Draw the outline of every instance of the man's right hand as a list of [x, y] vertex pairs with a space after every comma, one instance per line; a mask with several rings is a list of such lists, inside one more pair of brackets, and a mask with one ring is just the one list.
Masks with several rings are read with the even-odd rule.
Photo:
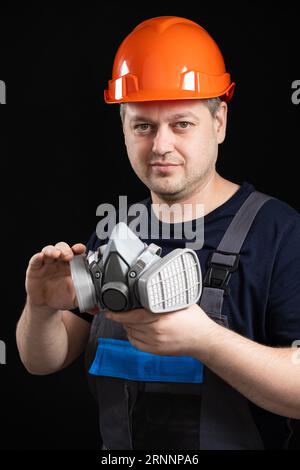
[[38, 307], [47, 307], [53, 311], [62, 310], [69, 310], [78, 307], [74, 286], [71, 276], [69, 263], [75, 255], [84, 253], [86, 248], [84, 244], [76, 244], [71, 247], [66, 242], [59, 242], [55, 246], [50, 245], [43, 248], [41, 252], [34, 255], [31, 259], [27, 268], [25, 285], [27, 294], [27, 300], [30, 305]]

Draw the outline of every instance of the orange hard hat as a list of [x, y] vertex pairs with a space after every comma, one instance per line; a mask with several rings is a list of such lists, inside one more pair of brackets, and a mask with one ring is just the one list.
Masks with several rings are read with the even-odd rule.
[[224, 61], [219, 48], [215, 42], [205, 29], [193, 21], [183, 18], [171, 16], [164, 16], [146, 20], [140, 24], [124, 39], [117, 52], [113, 67], [113, 76], [108, 85], [108, 89], [103, 92], [106, 103], [119, 103], [164, 100], [191, 99], [199, 99], [219, 97], [225, 101], [229, 101], [234, 93], [235, 83], [231, 82], [230, 74], [226, 72]]

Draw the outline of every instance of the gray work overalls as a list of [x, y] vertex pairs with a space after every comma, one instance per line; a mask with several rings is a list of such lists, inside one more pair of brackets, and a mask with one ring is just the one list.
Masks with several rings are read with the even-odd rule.
[[[248, 400], [210, 370], [204, 366], [204, 377], [201, 389], [201, 410], [199, 424], [200, 450], [229, 449], [235, 450], [242, 449], [264, 449], [263, 443], [256, 425], [251, 414]], [[253, 221], [256, 215], [264, 203], [272, 198], [256, 191], [251, 193], [236, 214], [218, 246], [211, 256], [203, 285], [203, 290], [199, 305], [214, 321], [228, 327], [228, 320], [222, 313], [223, 298], [232, 272], [238, 268], [239, 253]], [[88, 374], [90, 385], [98, 403], [100, 428], [104, 449], [115, 450], [133, 449], [131, 417], [140, 384], [138, 380], [128, 380], [117, 377], [100, 376]], [[98, 338], [109, 338], [118, 340], [129, 341], [122, 325], [106, 318], [101, 312], [94, 317], [86, 353], [86, 364], [88, 371], [94, 360], [98, 344]], [[197, 384], [191, 384], [164, 382], [145, 382], [144, 391], [172, 393], [176, 387], [176, 393], [189, 393], [191, 385], [194, 389], [192, 393], [197, 393]]]

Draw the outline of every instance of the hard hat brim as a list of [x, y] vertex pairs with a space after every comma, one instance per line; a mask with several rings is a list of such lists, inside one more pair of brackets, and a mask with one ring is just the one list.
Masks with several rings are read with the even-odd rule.
[[219, 97], [222, 100], [228, 102], [230, 101], [233, 95], [236, 84], [233, 81], [226, 89], [217, 94], [211, 93], [206, 94], [202, 93], [198, 93], [194, 91], [188, 90], [157, 90], [141, 90], [128, 93], [126, 96], [123, 96], [118, 99], [114, 96], [112, 96], [111, 90], [104, 90], [104, 99], [107, 104], [111, 104], [131, 102], [165, 101], [174, 100], [197, 99], [207, 99]]

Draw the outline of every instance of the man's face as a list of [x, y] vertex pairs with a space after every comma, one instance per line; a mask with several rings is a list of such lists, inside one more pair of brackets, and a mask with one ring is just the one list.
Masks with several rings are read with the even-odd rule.
[[123, 127], [128, 156], [133, 169], [142, 182], [153, 192], [163, 199], [175, 201], [191, 195], [206, 182], [214, 171], [218, 150], [218, 145], [225, 139], [227, 105], [222, 102], [216, 116], [212, 116], [206, 105], [199, 100], [177, 100], [175, 101], [165, 101], [134, 103], [127, 103], [126, 107]]

